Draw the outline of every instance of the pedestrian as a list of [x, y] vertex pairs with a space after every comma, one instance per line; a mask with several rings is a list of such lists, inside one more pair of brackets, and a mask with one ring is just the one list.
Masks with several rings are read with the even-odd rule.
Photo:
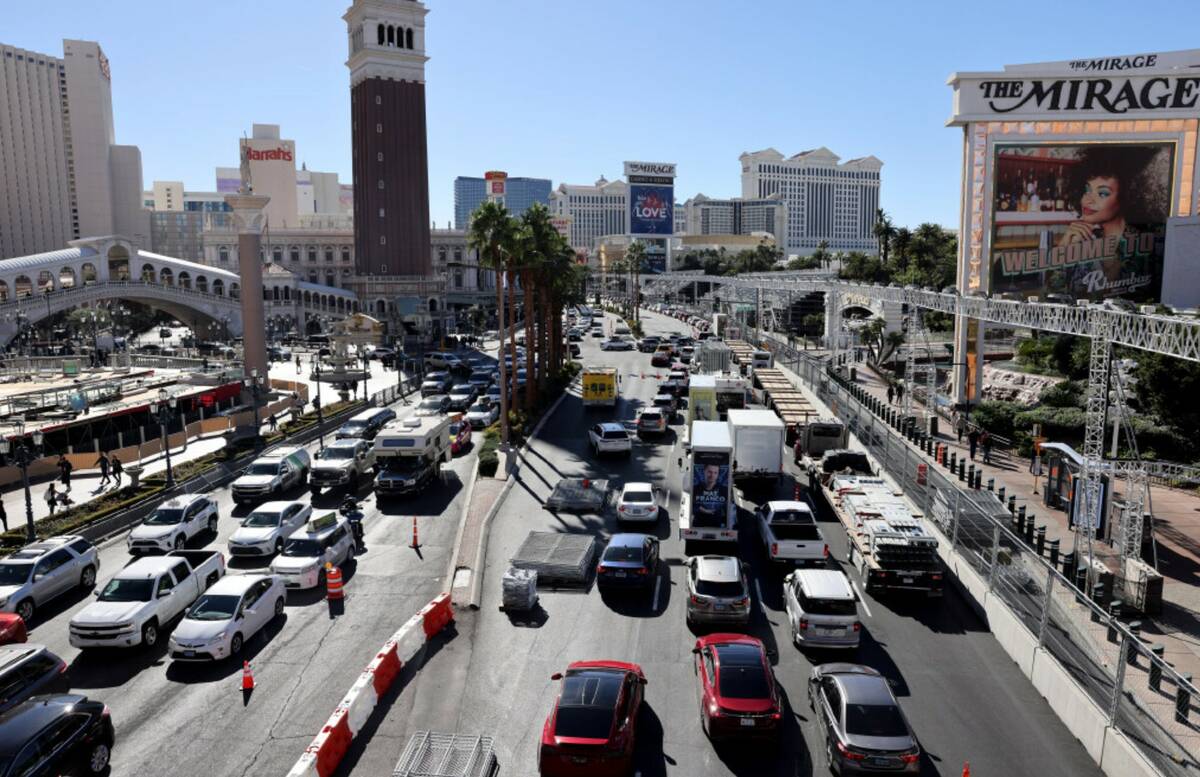
[[974, 461], [980, 437], [980, 431], [976, 428], [971, 428], [967, 435], [969, 446], [969, 454], [971, 461]]
[[961, 413], [956, 413], [955, 428], [958, 443], [961, 443], [964, 434], [967, 428], [967, 423], [965, 415]]
[[57, 463], [60, 473], [61, 481], [65, 490], [70, 492], [71, 486], [71, 473], [73, 469], [73, 465], [65, 456], [60, 454], [60, 457]]
[[277, 420], [276, 416], [273, 412], [269, 417], [268, 422], [271, 433], [277, 431]]
[[110, 458], [110, 466], [115, 486], [120, 488], [123, 471], [123, 462], [113, 453]]
[[895, 390], [893, 386], [889, 383], [887, 390], [887, 396], [888, 404], [890, 405], [894, 403], [895, 394]]
[[48, 487], [47, 491], [45, 493], [44, 498], [48, 506], [50, 516], [53, 516], [58, 500], [58, 495], [55, 488], [55, 484], [51, 482]]
[[299, 355], [296, 355], [295, 359], [296, 371], [298, 375], [301, 370], [301, 359]]
[[206, 373], [209, 369], [209, 361], [207, 356], [202, 357], [202, 371]]
[[8, 520], [6, 510], [3, 504], [2, 500], [0, 500], [0, 523], [2, 523], [4, 532], [8, 532]]
[[897, 382], [896, 389], [896, 399], [898, 403], [903, 403], [903, 397], [905, 389], [903, 382]]
[[992, 439], [990, 433], [985, 430], [980, 436], [980, 443], [982, 450], [984, 464], [990, 464], [990, 460], [992, 444]]
[[102, 489], [110, 481], [109, 462], [107, 454], [102, 452], [94, 466], [98, 466], [100, 468], [101, 478], [99, 485]]

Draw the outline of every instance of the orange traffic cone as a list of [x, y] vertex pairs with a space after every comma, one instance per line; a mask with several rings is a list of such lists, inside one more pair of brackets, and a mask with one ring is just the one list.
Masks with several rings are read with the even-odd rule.
[[242, 690], [245, 691], [252, 691], [255, 687], [255, 681], [251, 667], [248, 661], [243, 661]]
[[327, 562], [326, 567], [327, 599], [331, 601], [345, 599], [343, 577], [340, 569]]
[[964, 762], [963, 770], [962, 773], [962, 777], [970, 777], [970, 769], [969, 762]]
[[413, 515], [412, 522], [412, 536], [413, 534], [411, 549], [419, 549], [418, 529], [417, 518]]

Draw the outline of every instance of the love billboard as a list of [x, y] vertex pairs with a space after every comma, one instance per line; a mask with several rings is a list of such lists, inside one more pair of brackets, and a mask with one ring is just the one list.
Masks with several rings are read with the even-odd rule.
[[630, 184], [630, 234], [635, 236], [648, 235], [657, 235], [668, 236], [673, 234], [673, 212], [674, 208], [673, 185]]

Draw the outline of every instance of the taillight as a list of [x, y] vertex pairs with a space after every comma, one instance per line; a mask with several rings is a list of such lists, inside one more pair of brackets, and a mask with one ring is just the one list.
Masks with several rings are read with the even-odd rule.
[[770, 550], [771, 556], [776, 556], [778, 553], [778, 547], [777, 543], [772, 543]]
[[940, 573], [936, 573], [931, 575], [931, 579], [935, 581], [939, 581], [942, 579], [942, 575]]
[[750, 596], [745, 596], [736, 601], [737, 606], [748, 606], [750, 603]]
[[809, 626], [809, 621], [806, 617], [799, 620], [799, 626], [801, 630], [807, 630]]
[[105, 718], [109, 718], [111, 713], [110, 709], [106, 703], [103, 707], [101, 715]]
[[635, 570], [636, 574], [640, 575], [644, 575], [648, 574], [648, 569], [644, 567], [641, 567]]
[[899, 756], [904, 763], [913, 763], [919, 760], [920, 754], [918, 750], [914, 752], [907, 753], [903, 753]]
[[596, 573], [599, 574], [603, 574], [606, 570], [605, 566], [602, 564], [598, 564], [596, 568]]
[[618, 508], [618, 512], [622, 513], [626, 512], [626, 506], [621, 504]]
[[58, 668], [58, 674], [64, 674], [67, 672], [68, 666], [65, 661], [60, 661]]
[[823, 553], [824, 558], [828, 559], [830, 555], [830, 552], [829, 547], [826, 543], [824, 546]]
[[865, 754], [856, 752], [850, 749], [840, 742], [837, 742], [837, 749], [842, 756], [850, 760], [856, 761], [860, 761], [865, 758]]
[[852, 628], [854, 632], [858, 632], [861, 631], [861, 623], [857, 621], [853, 623], [853, 627]]

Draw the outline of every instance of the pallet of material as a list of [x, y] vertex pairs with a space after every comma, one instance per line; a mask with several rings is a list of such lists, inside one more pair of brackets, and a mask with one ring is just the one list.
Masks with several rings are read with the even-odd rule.
[[500, 772], [494, 752], [494, 741], [492, 737], [482, 736], [469, 736], [418, 731], [409, 740], [393, 773], [393, 777], [495, 777]]
[[537, 573], [539, 585], [587, 585], [596, 551], [595, 537], [589, 534], [581, 534], [550, 532], [531, 532], [511, 560], [512, 567], [531, 570]]
[[547, 510], [578, 513], [603, 513], [608, 500], [608, 480], [602, 479], [564, 478], [556, 484], [552, 493], [545, 502]]

